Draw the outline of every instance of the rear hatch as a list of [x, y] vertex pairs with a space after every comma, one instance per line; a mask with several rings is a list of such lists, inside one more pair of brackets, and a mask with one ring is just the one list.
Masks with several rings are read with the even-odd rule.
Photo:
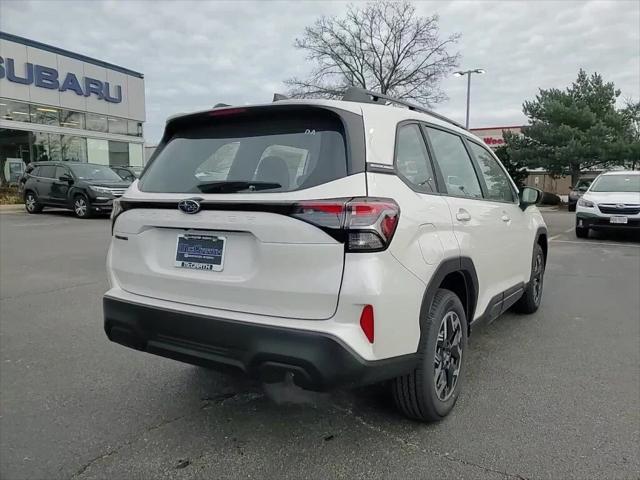
[[[111, 257], [112, 272], [121, 288], [135, 294], [187, 304], [239, 312], [305, 319], [329, 319], [336, 310], [344, 265], [344, 244], [340, 237], [310, 221], [304, 206], [324, 199], [366, 196], [362, 120], [359, 115], [341, 110], [303, 105], [275, 105], [266, 107], [222, 109], [178, 118], [169, 122], [162, 142], [138, 183], [133, 185], [121, 203], [124, 210], [115, 220]], [[323, 224], [340, 221], [330, 210], [315, 209], [311, 215], [323, 215]]]

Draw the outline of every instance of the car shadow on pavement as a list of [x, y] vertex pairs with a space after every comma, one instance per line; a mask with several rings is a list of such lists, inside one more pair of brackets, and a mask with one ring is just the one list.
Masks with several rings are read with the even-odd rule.
[[74, 212], [70, 210], [53, 208], [46, 208], [41, 213], [31, 216], [36, 217], [49, 217], [70, 218], [74, 218], [78, 220], [102, 220], [109, 219], [110, 215], [107, 213], [93, 214], [89, 217], [81, 219], [76, 217]]
[[607, 241], [630, 242], [636, 243], [640, 242], [640, 230], [623, 230], [601, 231], [596, 231], [592, 230], [589, 234], [589, 239], [603, 241]]

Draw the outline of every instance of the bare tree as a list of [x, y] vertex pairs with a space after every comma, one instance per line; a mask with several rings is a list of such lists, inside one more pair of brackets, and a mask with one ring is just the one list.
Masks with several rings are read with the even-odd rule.
[[294, 46], [308, 52], [308, 59], [316, 64], [307, 79], [292, 78], [285, 81], [289, 88], [289, 95], [304, 98], [309, 97], [338, 98], [348, 86], [357, 86], [430, 106], [447, 98], [439, 88], [439, 82], [445, 75], [458, 65], [459, 53], [449, 53], [449, 49], [458, 42], [459, 33], [441, 40], [437, 15], [426, 17], [417, 16], [415, 7], [407, 1], [397, 2], [383, 0], [361, 6], [349, 5], [345, 17], [321, 17], [311, 26], [306, 28], [303, 37], [295, 41]]

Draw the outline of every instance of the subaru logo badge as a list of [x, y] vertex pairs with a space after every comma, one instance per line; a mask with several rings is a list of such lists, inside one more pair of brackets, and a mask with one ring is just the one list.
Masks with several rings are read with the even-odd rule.
[[185, 213], [190, 214], [194, 214], [199, 211], [201, 207], [199, 201], [194, 199], [187, 199], [181, 200], [178, 204], [178, 209]]
[[617, 208], [619, 209], [623, 209], [625, 208], [625, 204], [617, 204]]

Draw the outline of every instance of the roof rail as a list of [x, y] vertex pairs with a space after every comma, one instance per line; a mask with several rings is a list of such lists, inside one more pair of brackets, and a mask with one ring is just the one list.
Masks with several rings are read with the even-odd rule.
[[[359, 87], [352, 86], [347, 89], [343, 95], [342, 100], [347, 101], [365, 103], [382, 104], [380, 105], [393, 104], [401, 105], [411, 110], [416, 111], [430, 115], [438, 119], [456, 126], [464, 130], [468, 130], [464, 126], [444, 116], [433, 111], [412, 103], [383, 94], [367, 90]], [[387, 102], [380, 102], [381, 99]]]

